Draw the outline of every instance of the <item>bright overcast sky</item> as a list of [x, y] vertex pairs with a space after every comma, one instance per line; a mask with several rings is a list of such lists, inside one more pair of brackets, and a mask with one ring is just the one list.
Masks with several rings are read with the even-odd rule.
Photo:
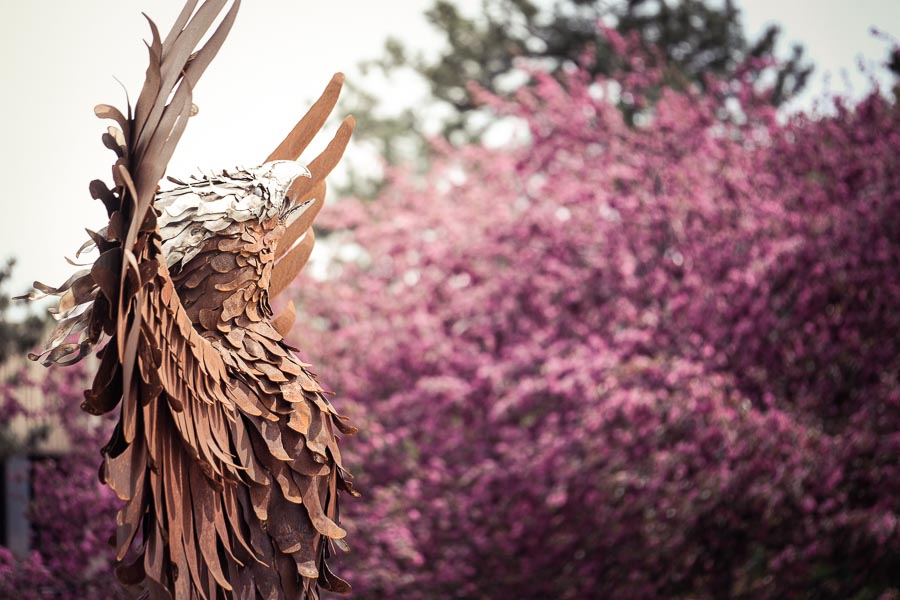
[[[123, 107], [123, 92], [112, 76], [120, 78], [135, 99], [143, 79], [147, 53], [140, 40], [150, 36], [140, 11], [148, 12], [165, 35], [182, 2], [142, 0], [41, 1], [0, 0], [3, 18], [0, 22], [0, 78], [4, 92], [0, 98], [0, 178], [6, 190], [2, 200], [5, 216], [0, 221], [0, 259], [15, 255], [18, 262], [9, 291], [20, 293], [34, 279], [57, 285], [73, 271], [62, 256], [71, 256], [85, 238], [84, 227], [101, 228], [104, 214], [99, 202], [90, 199], [86, 184], [95, 177], [110, 180], [111, 153], [98, 140], [106, 124], [93, 117], [92, 106], [101, 102]], [[425, 23], [420, 13], [431, 3], [424, 0], [253, 0], [244, 2], [230, 36], [193, 95], [200, 112], [191, 122], [170, 166], [171, 174], [192, 174], [198, 166], [213, 168], [261, 162], [321, 91], [334, 71], [345, 71], [351, 78], [356, 62], [377, 56], [386, 35], [395, 35], [415, 48], [434, 48], [441, 40]], [[802, 42], [818, 70], [802, 105], [823, 90], [823, 76], [830, 72], [830, 91], [845, 93], [844, 73], [849, 74], [855, 96], [866, 90], [865, 79], [855, 74], [859, 56], [873, 63], [883, 61], [887, 47], [868, 33], [872, 25], [900, 38], [900, 0], [743, 0], [744, 23], [752, 36], [770, 22], [783, 25], [785, 42]], [[458, 2], [469, 11], [478, 6], [479, 0]], [[405, 98], [411, 92], [400, 89], [394, 95]]]

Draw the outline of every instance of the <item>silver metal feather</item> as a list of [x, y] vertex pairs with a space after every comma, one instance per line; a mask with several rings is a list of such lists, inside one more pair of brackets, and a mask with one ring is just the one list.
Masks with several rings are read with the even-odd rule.
[[200, 252], [204, 242], [233, 223], [277, 217], [292, 221], [300, 215], [304, 206], [293, 207], [285, 195], [295, 179], [302, 176], [311, 177], [309, 170], [297, 161], [273, 161], [256, 168], [227, 170], [217, 173], [203, 173], [186, 181], [169, 178], [178, 187], [157, 193], [156, 206], [161, 212], [158, 223], [167, 264], [171, 268], [182, 268]]

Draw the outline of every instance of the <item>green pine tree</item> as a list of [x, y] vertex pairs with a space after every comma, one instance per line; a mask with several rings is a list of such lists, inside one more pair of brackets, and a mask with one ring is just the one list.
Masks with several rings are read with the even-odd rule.
[[[404, 70], [414, 72], [426, 82], [434, 104], [444, 116], [441, 133], [456, 143], [478, 140], [487, 127], [468, 91], [470, 81], [495, 94], [506, 94], [527, 83], [527, 77], [516, 65], [521, 58], [536, 61], [552, 73], [576, 62], [584, 63], [587, 52], [591, 73], [607, 75], [621, 71], [623, 65], [596, 24], [601, 21], [623, 34], [637, 35], [644, 44], [652, 45], [663, 54], [669, 67], [664, 85], [679, 88], [694, 84], [704, 87], [707, 74], [728, 80], [750, 58], [764, 59], [760, 65], [749, 68], [751, 77], [772, 87], [771, 101], [778, 106], [802, 91], [812, 71], [800, 46], [794, 46], [786, 59], [776, 58], [776, 50], [782, 34], [773, 24], [756, 40], [749, 40], [742, 27], [740, 11], [732, 0], [717, 2], [710, 0], [553, 0], [482, 0], [480, 15], [466, 16], [450, 0], [436, 0], [426, 13], [427, 20], [446, 44], [436, 58], [413, 53], [398, 39], [387, 39], [382, 58], [362, 64], [364, 73], [374, 69], [390, 76]], [[420, 106], [394, 115], [382, 115], [377, 99], [363, 90], [365, 83], [352, 87], [348, 109], [358, 116], [357, 138], [373, 142], [379, 155], [390, 164], [419, 161], [424, 167], [429, 156]], [[378, 182], [350, 180], [351, 191], [364, 196], [377, 192]], [[625, 103], [621, 107], [630, 118], [636, 111]]]

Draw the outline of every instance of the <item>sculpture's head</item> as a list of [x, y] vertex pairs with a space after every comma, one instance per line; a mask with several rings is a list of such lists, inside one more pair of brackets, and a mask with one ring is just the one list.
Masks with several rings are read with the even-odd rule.
[[248, 171], [253, 177], [259, 187], [258, 191], [267, 196], [270, 207], [278, 210], [278, 216], [288, 225], [301, 214], [303, 206], [294, 206], [291, 199], [287, 197], [287, 193], [295, 180], [301, 177], [311, 178], [311, 174], [305, 165], [296, 161], [284, 160], [279, 160], [266, 163]]
[[221, 234], [234, 224], [253, 221], [286, 227], [296, 219], [310, 203], [295, 205], [286, 193], [298, 177], [311, 177], [308, 169], [300, 163], [293, 161], [273, 161], [251, 169], [238, 169], [216, 173], [205, 173], [188, 181], [169, 178], [178, 187], [158, 193], [155, 206], [160, 212], [158, 223], [167, 264], [170, 268], [183, 266], [199, 253], [207, 240]]

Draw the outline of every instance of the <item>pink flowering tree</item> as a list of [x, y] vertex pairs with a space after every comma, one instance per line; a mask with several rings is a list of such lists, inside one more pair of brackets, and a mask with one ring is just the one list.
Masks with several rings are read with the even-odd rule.
[[[26, 416], [31, 422], [57, 424], [60, 428], [55, 435], [63, 435], [68, 441], [68, 448], [64, 454], [40, 457], [32, 462], [30, 477], [32, 499], [27, 516], [32, 530], [31, 555], [16, 558], [8, 549], [0, 547], [0, 597], [27, 600], [49, 598], [73, 600], [88, 598], [115, 598], [118, 588], [112, 572], [113, 556], [108, 540], [115, 531], [115, 516], [118, 500], [97, 478], [97, 469], [100, 462], [99, 450], [109, 436], [111, 422], [90, 417], [81, 411], [80, 406], [88, 379], [83, 368], [49, 370], [45, 379], [38, 381], [24, 371], [0, 389], [0, 422], [9, 423], [14, 416]], [[25, 390], [40, 391], [47, 403], [42, 408], [21, 401]], [[36, 430], [31, 440], [18, 440], [18, 453], [31, 453], [33, 443], [40, 440], [41, 432]]]
[[[397, 171], [375, 203], [341, 202], [322, 214], [346, 248], [327, 282], [304, 280], [295, 287], [309, 317], [297, 342], [362, 430], [347, 445], [364, 499], [346, 503], [353, 551], [343, 562], [359, 598], [545, 598], [896, 597], [900, 584], [900, 276], [900, 115], [895, 102], [876, 93], [855, 105], [837, 102], [833, 115], [777, 121], [762, 92], [738, 80], [711, 84], [705, 93], [666, 91], [651, 105], [643, 96], [666, 72], [652, 57], [632, 54], [629, 74], [613, 84], [575, 69], [562, 82], [536, 71], [534, 85], [507, 102], [474, 92], [500, 115], [525, 124], [529, 140], [511, 148], [444, 147], [442, 159], [422, 178]], [[646, 108], [636, 128], [626, 124], [615, 104], [624, 95]]]

